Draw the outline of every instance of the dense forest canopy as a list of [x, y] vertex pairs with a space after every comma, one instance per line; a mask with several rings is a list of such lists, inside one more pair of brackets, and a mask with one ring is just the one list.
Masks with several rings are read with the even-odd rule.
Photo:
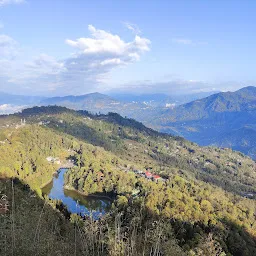
[[[74, 166], [65, 175], [66, 186], [86, 194], [105, 193], [113, 193], [115, 197], [111, 212], [99, 222], [95, 222], [86, 232], [84, 227], [89, 224], [74, 216], [68, 217], [75, 226], [79, 226], [84, 236], [92, 236], [92, 229], [102, 229], [102, 234], [89, 242], [94, 246], [83, 250], [91, 255], [148, 255], [153, 250], [158, 255], [256, 255], [255, 231], [256, 227], [256, 205], [255, 201], [256, 189], [256, 163], [248, 157], [229, 149], [210, 147], [201, 147], [182, 138], [160, 133], [146, 127], [140, 123], [113, 113], [106, 115], [92, 115], [86, 111], [75, 111], [53, 105], [52, 107], [37, 107], [24, 110], [22, 113], [0, 117], [0, 175], [6, 178], [18, 178], [22, 183], [27, 184], [42, 197], [40, 188], [51, 180], [52, 175], [60, 166], [72, 159]], [[158, 181], [145, 178], [141, 173], [147, 171], [162, 177]], [[58, 202], [52, 202], [45, 198], [46, 203], [60, 209]], [[47, 161], [47, 157], [58, 158], [61, 164]], [[95, 254], [91, 254], [90, 248], [98, 248], [102, 247]], [[118, 238], [115, 233], [117, 225], [120, 231]]]

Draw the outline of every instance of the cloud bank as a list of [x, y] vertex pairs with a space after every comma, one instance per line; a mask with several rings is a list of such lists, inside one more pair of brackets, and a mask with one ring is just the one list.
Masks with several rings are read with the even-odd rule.
[[16, 56], [17, 52], [17, 42], [9, 36], [4, 34], [0, 34], [0, 59], [11, 59]]
[[160, 81], [147, 81], [149, 80], [141, 81], [136, 81], [126, 84], [120, 85], [116, 88], [105, 92], [108, 93], [119, 93], [123, 94], [124, 93], [147, 94], [151, 94], [160, 93], [170, 95], [185, 95], [198, 93], [222, 91], [234, 91], [251, 84], [255, 84], [255, 81], [249, 81], [241, 82], [233, 81], [213, 82], [192, 80], [176, 79]]
[[[136, 35], [132, 41], [126, 42], [119, 36], [106, 31], [95, 28], [93, 25], [89, 25], [88, 28], [90, 35], [89, 37], [83, 37], [75, 39], [66, 39], [65, 43], [70, 46], [74, 53], [69, 57], [62, 60], [58, 60], [44, 53], [25, 63], [14, 72], [8, 73], [8, 82], [18, 86], [24, 89], [33, 90], [38, 93], [48, 91], [57, 91], [61, 89], [67, 93], [72, 87], [73, 93], [77, 93], [95, 89], [100, 83], [104, 82], [112, 70], [120, 67], [124, 67], [128, 65], [139, 61], [142, 55], [150, 50], [150, 40], [146, 38]], [[9, 68], [10, 60], [14, 58], [16, 50], [17, 44], [12, 38], [6, 35], [0, 35], [0, 60], [7, 62], [0, 69], [0, 78], [7, 73], [3, 71]]]

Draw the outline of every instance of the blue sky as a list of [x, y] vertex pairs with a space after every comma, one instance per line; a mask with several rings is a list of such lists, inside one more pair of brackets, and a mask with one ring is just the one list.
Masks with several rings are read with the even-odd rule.
[[255, 18], [256, 5], [255, 1], [208, 1], [202, 0], [192, 1], [164, 1], [136, 0], [124, 1], [42, 0], [0, 0], [0, 91], [15, 93], [41, 95], [56, 95], [79, 94], [97, 91], [103, 92], [111, 90], [144, 93], [156, 92], [173, 93], [189, 93], [198, 91], [221, 90], [234, 90], [244, 86], [256, 84], [256, 74], [255, 70], [256, 54], [255, 47], [256, 43]]

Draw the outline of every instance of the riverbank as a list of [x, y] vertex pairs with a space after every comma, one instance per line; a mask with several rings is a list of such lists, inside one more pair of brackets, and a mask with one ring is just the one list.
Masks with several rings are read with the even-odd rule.
[[53, 183], [54, 176], [59, 174], [60, 170], [63, 169], [69, 169], [72, 167], [65, 167], [61, 166], [58, 170], [52, 173], [52, 178], [50, 180], [46, 182], [42, 185], [40, 187], [41, 191], [44, 187], [48, 186], [52, 181]]
[[113, 201], [116, 199], [112, 197], [104, 194], [103, 195], [101, 194], [88, 194], [77, 190], [73, 188], [68, 186], [64, 186], [64, 190], [65, 190], [69, 191], [74, 192], [80, 195], [88, 198], [92, 197], [97, 198], [103, 198], [107, 199], [111, 201]]
[[42, 194], [47, 195], [50, 199], [54, 200], [58, 200], [62, 202], [60, 208], [61, 210], [64, 206], [68, 211], [68, 212], [77, 214], [81, 216], [88, 216], [93, 215], [93, 219], [97, 219], [101, 217], [106, 214], [110, 210], [115, 197], [112, 193], [108, 194], [102, 194], [98, 193], [93, 195], [89, 195], [85, 193], [79, 191], [71, 187], [65, 185], [65, 173], [69, 168], [61, 168], [53, 174], [53, 179], [47, 183], [49, 185], [42, 188]]
[[[41, 191], [44, 187], [45, 187], [49, 185], [49, 184], [53, 182], [53, 176], [49, 181], [40, 186]], [[55, 174], [54, 172], [53, 175]]]

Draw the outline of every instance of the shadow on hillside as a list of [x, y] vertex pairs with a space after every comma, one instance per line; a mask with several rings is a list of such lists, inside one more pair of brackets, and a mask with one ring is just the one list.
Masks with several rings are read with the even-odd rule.
[[[188, 159], [183, 159], [183, 160], [173, 156], [165, 155], [159, 153], [157, 154], [152, 154], [151, 157], [157, 161], [161, 160], [164, 164], [173, 166], [180, 169], [186, 170], [190, 170], [194, 175], [196, 179], [218, 186], [227, 191], [240, 195], [244, 192], [252, 190], [252, 186], [247, 186], [243, 184], [239, 181], [239, 176], [234, 176], [232, 181], [229, 176], [219, 174], [207, 169], [203, 165], [199, 166], [191, 166]], [[50, 127], [55, 130], [60, 131], [73, 136], [79, 140], [86, 142], [95, 146], [103, 147], [106, 151], [110, 151], [114, 153], [122, 154], [126, 154], [122, 140], [112, 140], [110, 137], [100, 130], [86, 126], [84, 123], [78, 122], [74, 126], [67, 123], [64, 125], [56, 127], [55, 125], [51, 125]], [[179, 140], [178, 136], [176, 139]]]
[[57, 126], [50, 126], [52, 129], [60, 131], [73, 136], [78, 139], [93, 145], [96, 146], [102, 147], [106, 150], [109, 151], [116, 152], [118, 145], [117, 143], [111, 141], [107, 136], [93, 128], [89, 127], [82, 123], [78, 122], [73, 126], [66, 124], [65, 125], [56, 127]]
[[[58, 209], [58, 204], [50, 206], [42, 199], [35, 194], [28, 185], [16, 178], [13, 179], [13, 188], [11, 179], [0, 177], [0, 199], [3, 194], [7, 196], [8, 204], [9, 202], [8, 212], [4, 214], [0, 214], [1, 242], [0, 255], [24, 255], [28, 256], [41, 255], [54, 255], [59, 254], [67, 256], [74, 255], [74, 228], [69, 221], [55, 209]], [[81, 246], [78, 241], [77, 246], [77, 251], [80, 251]], [[61, 208], [59, 210], [63, 212]]]
[[[194, 248], [198, 246], [201, 248], [206, 248], [206, 255], [212, 256], [221, 255], [217, 253], [221, 247], [227, 255], [240, 256], [256, 256], [256, 238], [251, 235], [244, 227], [240, 226], [230, 220], [224, 219], [219, 220], [223, 225], [223, 227], [211, 224], [211, 219], [206, 226], [203, 222], [193, 222], [195, 223], [181, 221], [173, 218], [168, 220], [171, 224], [175, 237], [178, 241], [178, 244], [183, 248], [187, 250]], [[150, 213], [148, 218], [159, 219], [159, 216]], [[211, 235], [220, 244], [217, 245], [210, 239]], [[200, 240], [202, 234], [206, 235], [204, 240]], [[209, 254], [209, 252], [216, 252], [213, 254]]]
[[[0, 192], [6, 194], [10, 204], [9, 213], [5, 215], [0, 215], [0, 220], [7, 219], [13, 212], [15, 216], [15, 221], [14, 225], [16, 245], [13, 249], [13, 237], [11, 221], [6, 223], [5, 231], [8, 238], [6, 248], [11, 252], [4, 255], [12, 255], [19, 251], [19, 255], [35, 255], [36, 252], [41, 255], [55, 255], [54, 251], [59, 250], [64, 255], [70, 255], [74, 254], [74, 230], [69, 221], [69, 216], [62, 217], [56, 210], [48, 205], [31, 191], [28, 185], [15, 178], [13, 180], [14, 190], [12, 190], [12, 183], [10, 179], [0, 179]], [[256, 255], [256, 241], [254, 237], [247, 232], [245, 228], [225, 219], [219, 220], [224, 224], [224, 229], [212, 224], [209, 220], [207, 225], [201, 222], [190, 223], [174, 219], [164, 219], [151, 213], [147, 210], [143, 211], [142, 225], [143, 229], [149, 223], [154, 224], [156, 220], [160, 220], [164, 223], [171, 224], [175, 238], [179, 240], [179, 245], [186, 249], [193, 248], [199, 244], [201, 235], [215, 234], [212, 237], [219, 237], [218, 241], [225, 252], [235, 256], [252, 256]], [[128, 206], [123, 215], [125, 218], [122, 223], [123, 226], [130, 226], [134, 216], [140, 212], [140, 205], [132, 204], [132, 209]], [[203, 241], [205, 246], [214, 247], [207, 249], [217, 250], [211, 241]], [[59, 202], [60, 207], [55, 207], [65, 215], [65, 206]], [[116, 216], [116, 212], [112, 216], [113, 224]], [[15, 202], [11, 202], [14, 194]], [[16, 207], [12, 209], [13, 204]], [[78, 242], [78, 250], [80, 249]], [[0, 250], [6, 249], [2, 247]]]

